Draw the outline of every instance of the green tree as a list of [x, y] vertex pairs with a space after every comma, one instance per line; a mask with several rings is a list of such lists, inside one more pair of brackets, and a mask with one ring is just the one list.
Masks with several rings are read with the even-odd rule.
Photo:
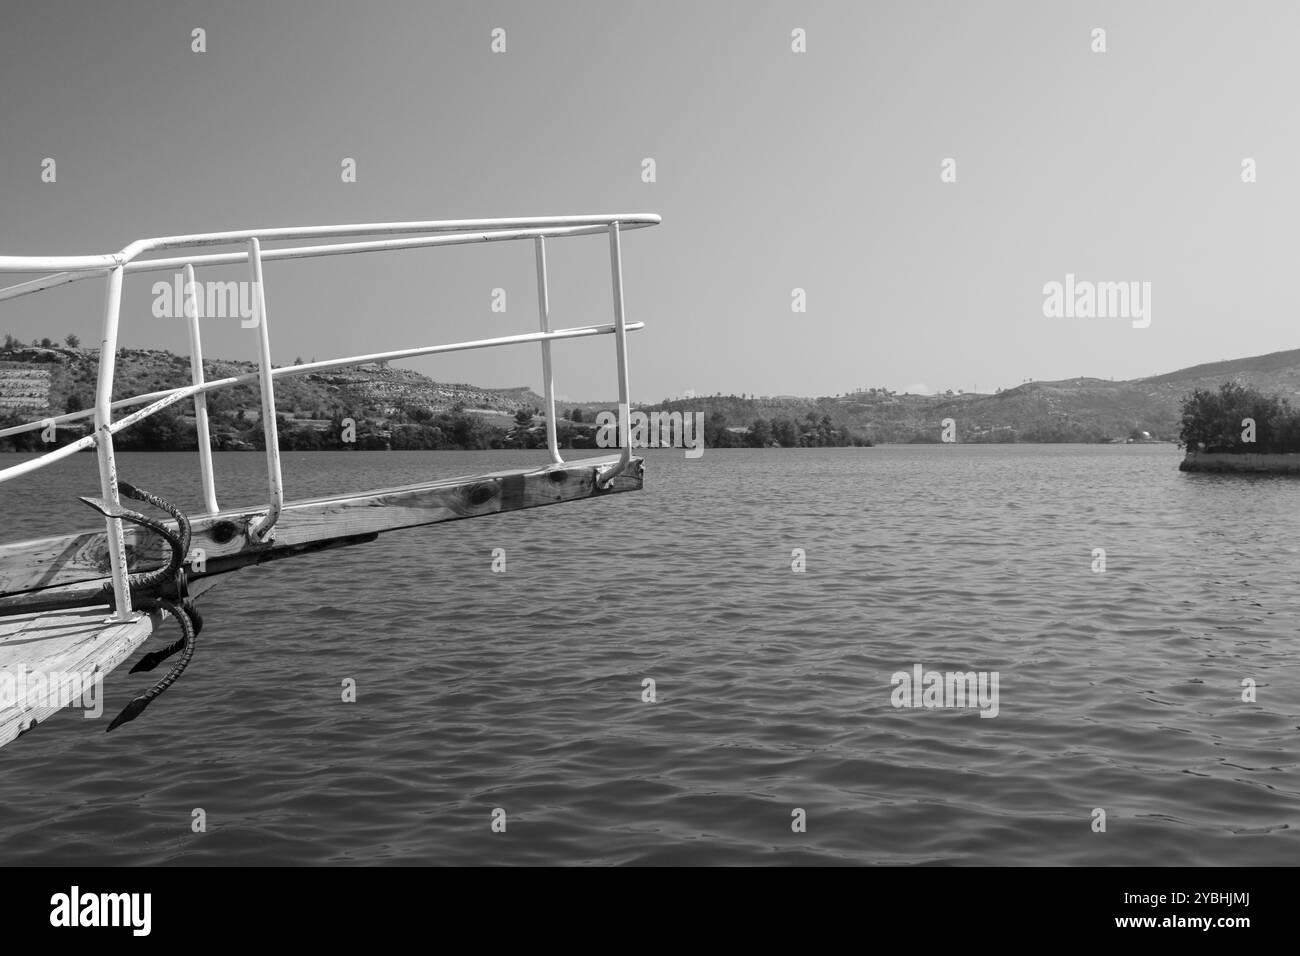
[[771, 425], [773, 438], [782, 447], [789, 448], [799, 446], [799, 435], [796, 423], [787, 418], [773, 419]]
[[[1266, 396], [1258, 391], [1235, 382], [1224, 382], [1218, 390], [1196, 389], [1182, 400], [1179, 442], [1183, 447], [1202, 448], [1209, 452], [1251, 452], [1266, 453], [1300, 451], [1300, 419], [1285, 400], [1275, 396]], [[1243, 442], [1242, 437], [1246, 418], [1255, 421], [1255, 442]]]
[[71, 413], [90, 408], [94, 403], [94, 399], [92, 394], [85, 390], [78, 389], [73, 391], [67, 396], [64, 409], [65, 413]]
[[158, 411], [122, 432], [120, 442], [124, 449], [144, 451], [167, 451], [192, 450], [197, 447], [193, 423], [186, 423], [173, 406]]

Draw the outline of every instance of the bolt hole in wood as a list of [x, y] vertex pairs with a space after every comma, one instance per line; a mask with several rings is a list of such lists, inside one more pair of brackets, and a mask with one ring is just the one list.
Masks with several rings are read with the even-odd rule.
[[477, 507], [487, 503], [495, 497], [498, 492], [496, 486], [492, 484], [480, 484], [473, 487], [468, 491], [467, 500], [471, 506]]

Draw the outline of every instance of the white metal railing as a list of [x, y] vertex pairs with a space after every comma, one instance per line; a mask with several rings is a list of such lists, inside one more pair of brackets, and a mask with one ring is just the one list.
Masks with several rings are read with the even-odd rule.
[[[93, 433], [38, 457], [0, 470], [0, 483], [43, 468], [93, 445], [97, 452], [102, 498], [115, 505], [120, 504], [113, 434], [185, 398], [193, 398], [204, 503], [207, 513], [218, 513], [206, 399], [207, 392], [257, 380], [259, 384], [268, 473], [268, 508], [249, 529], [256, 540], [269, 541], [284, 504], [273, 379], [366, 363], [449, 352], [537, 342], [541, 347], [548, 450], [553, 463], [562, 464], [557, 441], [551, 343], [557, 340], [607, 334], [615, 336], [620, 415], [620, 458], [597, 477], [603, 487], [626, 468], [631, 458], [628, 423], [629, 395], [625, 332], [644, 328], [644, 323], [626, 323], [622, 287], [621, 231], [659, 224], [660, 217], [652, 214], [411, 222], [233, 231], [137, 240], [119, 252], [105, 255], [54, 257], [0, 256], [0, 273], [49, 273], [0, 290], [0, 302], [89, 278], [108, 276], [94, 407], [0, 430], [0, 437], [94, 416]], [[535, 245], [540, 331], [480, 340], [391, 351], [279, 368], [271, 366], [269, 327], [262, 277], [262, 263], [270, 261], [531, 238]], [[185, 306], [191, 349], [191, 384], [112, 401], [123, 283], [127, 274], [179, 269], [184, 270]], [[259, 331], [258, 371], [211, 381], [204, 376], [194, 267], [249, 262], [255, 324]], [[546, 255], [546, 238], [608, 234], [614, 314], [614, 324], [551, 330]], [[133, 618], [121, 519], [106, 519], [117, 621]], [[238, 252], [142, 259], [147, 253], [237, 244], [246, 247]], [[352, 238], [368, 236], [386, 238], [262, 250], [261, 242]], [[113, 412], [138, 405], [145, 406], [114, 421]]]

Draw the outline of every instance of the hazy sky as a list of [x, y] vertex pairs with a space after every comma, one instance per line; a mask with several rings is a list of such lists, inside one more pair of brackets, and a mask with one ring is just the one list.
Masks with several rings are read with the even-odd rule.
[[[1294, 347], [1297, 180], [1300, 3], [807, 2], [207, 2], [11, 4], [0, 32], [0, 254], [111, 252], [137, 237], [261, 226], [607, 212], [660, 212], [664, 225], [624, 237], [627, 317], [649, 323], [630, 339], [632, 398], [650, 401], [685, 391], [829, 395], [861, 386], [981, 389], [1077, 375], [1130, 378], [1202, 362]], [[530, 243], [273, 264], [265, 268], [274, 357], [277, 363], [531, 330], [537, 326]], [[608, 250], [601, 237], [551, 243], [553, 326], [610, 320]], [[0, 333], [98, 339], [103, 282], [96, 280], [0, 305]], [[1043, 286], [1070, 273], [1083, 280], [1151, 282], [1151, 326], [1138, 330], [1125, 318], [1045, 318]], [[493, 386], [541, 384], [535, 345], [410, 362], [435, 378]], [[616, 395], [611, 338], [556, 345], [557, 392], [573, 400]], [[188, 352], [183, 323], [151, 316], [153, 275], [128, 279], [122, 343]], [[257, 338], [233, 319], [204, 322], [208, 356], [254, 358]], [[358, 183], [341, 182], [342, 158], [357, 159]], [[490, 311], [492, 288], [507, 289], [507, 313]], [[207, 30], [207, 53], [191, 52], [192, 28]], [[490, 52], [494, 27], [506, 29], [507, 53]], [[41, 182], [43, 158], [56, 159], [57, 183]], [[807, 313], [791, 312], [793, 288], [806, 289]], [[944, 158], [956, 159], [957, 182], [939, 181]], [[792, 29], [806, 30], [807, 53], [791, 52]], [[657, 161], [657, 183], [641, 182], [644, 157]], [[1245, 157], [1257, 161], [1257, 183], [1240, 180]], [[1106, 53], [1091, 51], [1096, 27], [1106, 29]]]

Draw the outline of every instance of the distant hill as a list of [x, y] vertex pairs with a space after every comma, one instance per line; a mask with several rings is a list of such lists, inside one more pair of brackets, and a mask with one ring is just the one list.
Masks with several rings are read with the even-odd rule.
[[879, 388], [824, 398], [751, 398], [717, 395], [659, 402], [654, 408], [701, 411], [724, 427], [750, 426], [755, 420], [803, 420], [810, 414], [828, 418], [834, 426], [862, 432], [877, 442], [938, 442], [946, 417], [955, 420], [959, 442], [1088, 442], [1121, 441], [1145, 431], [1157, 440], [1177, 440], [1181, 399], [1196, 388], [1215, 388], [1224, 381], [1233, 381], [1300, 403], [1300, 353], [1299, 349], [1204, 364], [1152, 377], [1123, 381], [1088, 378], [1028, 383], [992, 394], [903, 395]]
[[[403, 406], [424, 406], [436, 411], [461, 406], [512, 415], [521, 408], [537, 406], [543, 399], [527, 388], [488, 389], [466, 384], [440, 383], [412, 371], [372, 363], [351, 368], [277, 380], [277, 408], [293, 417], [308, 417], [307, 412], [336, 411], [354, 415], [383, 412]], [[98, 350], [34, 346], [0, 351], [0, 409], [24, 409], [39, 413], [59, 413], [88, 407], [92, 400], [98, 367]], [[160, 350], [123, 349], [118, 352], [114, 398], [190, 384], [190, 359]], [[256, 372], [257, 366], [251, 361], [205, 360], [204, 375], [210, 379]], [[255, 384], [211, 394], [210, 404], [229, 396], [232, 402], [254, 412], [260, 406]]]
[[[282, 417], [282, 443], [291, 448], [335, 447], [343, 418], [357, 422], [357, 447], [498, 447], [506, 443], [517, 413], [539, 409], [544, 400], [526, 387], [489, 389], [467, 384], [438, 382], [412, 371], [373, 364], [282, 379], [276, 382], [277, 413]], [[0, 420], [7, 424], [89, 408], [93, 404], [99, 351], [59, 346], [0, 349]], [[186, 385], [191, 381], [189, 358], [159, 350], [120, 349], [117, 358], [114, 399]], [[208, 393], [214, 443], [219, 448], [257, 448], [261, 442], [259, 391], [256, 383]], [[123, 448], [193, 447], [192, 405], [183, 403], [123, 432]], [[208, 380], [257, 371], [249, 361], [204, 360]], [[89, 425], [76, 423], [58, 429], [60, 443], [86, 433]]]
[[[1156, 376], [1125, 381], [1085, 378], [1029, 383], [992, 394], [901, 395], [881, 388], [822, 398], [711, 395], [638, 405], [641, 409], [705, 413], [710, 444], [835, 443], [869, 439], [878, 442], [938, 442], [944, 418], [955, 420], [959, 442], [1119, 442], [1144, 432], [1161, 441], [1177, 439], [1180, 400], [1195, 388], [1213, 388], [1229, 380], [1300, 403], [1300, 349], [1251, 357], [1207, 363]], [[405, 447], [499, 447], [520, 412], [540, 413], [544, 399], [528, 388], [489, 389], [462, 383], [440, 383], [413, 371], [371, 364], [358, 367], [279, 380], [276, 386], [277, 406], [292, 431], [327, 433], [345, 416], [365, 423], [373, 441]], [[96, 350], [35, 346], [0, 350], [0, 418], [10, 421], [84, 409], [92, 403], [98, 358]], [[119, 354], [115, 398], [189, 384], [189, 359], [165, 351], [122, 349]], [[210, 394], [209, 400], [218, 447], [241, 447], [258, 443], [258, 391], [253, 384]], [[256, 371], [251, 361], [205, 360], [205, 375], [215, 378]], [[616, 407], [613, 402], [560, 402], [560, 417], [577, 408], [589, 424], [597, 411]], [[401, 445], [416, 441], [447, 441], [446, 445]], [[401, 436], [402, 429], [425, 429], [418, 435]]]

